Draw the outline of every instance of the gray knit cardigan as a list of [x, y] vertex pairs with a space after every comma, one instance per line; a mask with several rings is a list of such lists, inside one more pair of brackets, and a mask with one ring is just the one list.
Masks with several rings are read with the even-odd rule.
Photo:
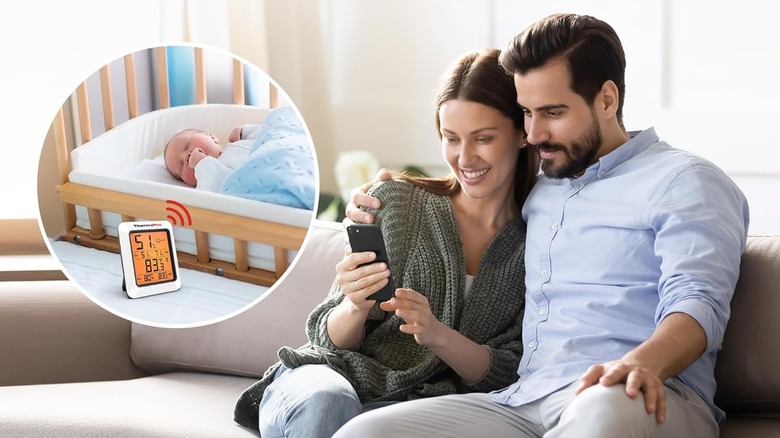
[[333, 283], [328, 298], [310, 313], [306, 327], [309, 343], [297, 349], [282, 347], [278, 353], [280, 361], [269, 368], [261, 379], [243, 392], [235, 406], [234, 420], [243, 426], [258, 428], [258, 404], [280, 365], [292, 368], [305, 364], [327, 364], [344, 376], [353, 385], [362, 403], [390, 400], [398, 401], [456, 393], [497, 390], [514, 383], [522, 350], [521, 327], [524, 304], [524, 254], [525, 224], [520, 217], [510, 222], [496, 235], [483, 256], [469, 293], [464, 300], [466, 268], [458, 227], [450, 197], [436, 195], [405, 182], [391, 181], [373, 186], [370, 193], [382, 201], [383, 208], [372, 212], [382, 229], [390, 262], [390, 269], [398, 287], [413, 289], [427, 297], [433, 313], [439, 321], [489, 349], [492, 358], [489, 371], [478, 381], [468, 385], [444, 362], [430, 350], [416, 343], [413, 336], [399, 332], [401, 320], [392, 313], [384, 312], [376, 304], [369, 312], [361, 343], [353, 349], [339, 349], [330, 341], [325, 324], [330, 313], [344, 298], [338, 283]]

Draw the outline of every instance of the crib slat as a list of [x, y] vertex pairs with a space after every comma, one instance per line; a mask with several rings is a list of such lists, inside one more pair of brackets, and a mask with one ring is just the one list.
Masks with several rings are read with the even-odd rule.
[[136, 118], [139, 114], [137, 84], [134, 58], [134, 54], [132, 53], [124, 56], [124, 62], [126, 82], [126, 89], [129, 119]]
[[170, 92], [168, 82], [168, 73], [166, 49], [165, 47], [159, 47], [155, 49], [156, 55], [157, 65], [156, 69], [158, 81], [159, 104], [160, 108], [170, 108]]
[[98, 240], [104, 238], [106, 234], [103, 228], [102, 219], [100, 210], [92, 208], [88, 208], [88, 214], [90, 222], [90, 238]]
[[271, 83], [269, 83], [269, 107], [272, 108], [277, 108], [279, 104], [278, 91], [276, 87]]
[[244, 87], [243, 64], [239, 60], [233, 59], [233, 100], [235, 104], [240, 105], [245, 105], [245, 100], [244, 94], [245, 92]]
[[204, 57], [202, 48], [196, 47], [194, 51], [196, 91], [196, 103], [201, 104], [207, 103], [207, 93], [206, 78]]
[[236, 270], [244, 272], [249, 270], [248, 257], [248, 244], [246, 240], [238, 239], [233, 239], [234, 241], [235, 256], [236, 262]]
[[87, 88], [86, 82], [82, 82], [77, 89], [78, 114], [80, 126], [82, 144], [90, 141], [92, 137]]
[[287, 252], [284, 248], [276, 247], [274, 248], [275, 270], [277, 279], [281, 277], [284, 273], [287, 268], [288, 264], [287, 257]]
[[[70, 155], [68, 148], [66, 131], [63, 110], [61, 107], [57, 113], [55, 119], [53, 129], [58, 166], [59, 180], [61, 184], [69, 182], [69, 173], [71, 169]], [[63, 203], [64, 218], [66, 229], [72, 229], [76, 224], [76, 219], [75, 206], [72, 204]]]
[[114, 127], [114, 113], [110, 73], [110, 65], [105, 65], [100, 70], [100, 74], [101, 90], [105, 130], [106, 132]]
[[210, 252], [208, 242], [208, 233], [201, 231], [195, 230], [197, 257], [198, 262], [204, 263], [208, 263], [210, 260]]

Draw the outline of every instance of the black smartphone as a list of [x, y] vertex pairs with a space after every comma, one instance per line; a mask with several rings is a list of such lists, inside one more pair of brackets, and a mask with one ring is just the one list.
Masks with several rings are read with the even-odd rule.
[[[369, 263], [384, 262], [390, 269], [390, 265], [386, 250], [382, 233], [378, 225], [374, 224], [352, 224], [347, 226], [347, 232], [352, 252], [360, 252], [373, 251], [376, 255], [375, 260]], [[367, 297], [370, 300], [375, 300], [380, 302], [388, 300], [394, 296], [395, 286], [391, 271], [388, 283], [383, 288]], [[359, 266], [368, 264], [368, 263]]]

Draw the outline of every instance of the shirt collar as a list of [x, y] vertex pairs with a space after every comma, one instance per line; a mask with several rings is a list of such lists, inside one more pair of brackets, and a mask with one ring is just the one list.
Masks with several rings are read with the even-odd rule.
[[653, 127], [641, 131], [632, 131], [628, 132], [631, 139], [613, 151], [600, 158], [597, 162], [587, 168], [584, 175], [594, 172], [601, 176], [606, 174], [619, 165], [625, 162], [644, 151], [651, 145], [659, 141], [659, 139]]

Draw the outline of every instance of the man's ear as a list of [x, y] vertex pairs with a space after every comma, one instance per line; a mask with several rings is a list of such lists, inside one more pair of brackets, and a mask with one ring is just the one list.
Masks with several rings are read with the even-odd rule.
[[619, 93], [616, 84], [610, 80], [604, 82], [601, 90], [596, 99], [597, 99], [595, 107], [599, 111], [603, 113], [608, 118], [614, 117], [617, 113], [619, 100]]

